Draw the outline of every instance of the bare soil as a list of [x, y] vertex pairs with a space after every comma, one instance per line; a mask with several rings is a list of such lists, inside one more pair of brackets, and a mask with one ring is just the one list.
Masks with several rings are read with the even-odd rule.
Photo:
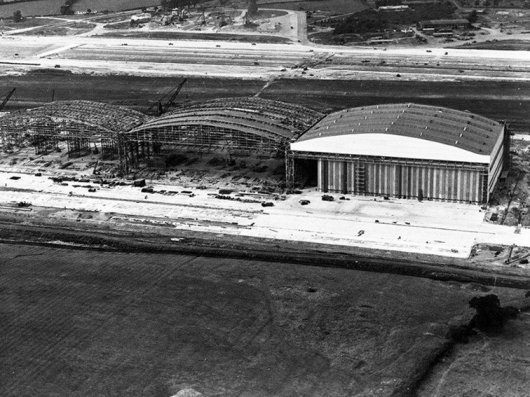
[[[261, 97], [305, 105], [320, 111], [329, 112], [350, 107], [387, 103], [410, 102], [441, 106], [470, 111], [497, 120], [506, 120], [513, 131], [530, 132], [530, 122], [527, 116], [527, 110], [530, 106], [530, 99], [524, 94], [530, 91], [530, 83], [525, 82], [471, 81], [437, 82], [401, 81], [363, 81], [279, 79], [272, 82], [262, 92]], [[153, 103], [178, 84], [179, 79], [124, 76], [100, 76], [69, 74], [57, 70], [45, 71], [18, 76], [3, 76], [0, 80], [0, 92], [8, 92], [12, 87], [17, 87], [16, 96], [7, 104], [7, 110], [35, 106], [50, 101], [54, 89], [56, 100], [79, 99], [101, 101], [130, 106], [138, 110], [144, 111]], [[262, 89], [264, 82], [255, 80], [221, 79], [209, 78], [189, 78], [178, 99], [182, 102], [188, 100], [202, 100], [222, 97], [254, 95]]]
[[[161, 39], [166, 40], [206, 40], [229, 41], [254, 42], [261, 43], [284, 44], [292, 43], [292, 41], [283, 37], [263, 35], [248, 35], [224, 33], [202, 33], [159, 31], [147, 31], [143, 32], [133, 31], [122, 31], [118, 32], [110, 32], [101, 34], [96, 36], [110, 37], [133, 38]], [[123, 28], [121, 25], [119, 29]]]
[[[206, 395], [307, 396], [380, 395], [408, 395], [447, 345], [445, 334], [449, 323], [467, 322], [471, 314], [466, 301], [492, 289], [472, 284], [447, 283], [410, 277], [298, 265], [180, 255], [111, 252], [1, 244], [1, 335], [0, 389], [1, 395], [92, 395], [99, 394], [168, 396], [188, 387]], [[522, 291], [494, 288], [503, 303], [519, 299]], [[508, 380], [519, 373], [505, 370], [507, 391], [511, 391]], [[517, 334], [512, 336], [513, 342], [521, 340]]]

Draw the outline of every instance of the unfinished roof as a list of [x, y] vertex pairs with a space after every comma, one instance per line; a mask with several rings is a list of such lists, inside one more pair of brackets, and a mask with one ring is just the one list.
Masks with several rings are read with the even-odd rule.
[[203, 126], [233, 130], [255, 135], [277, 141], [288, 141], [299, 136], [323, 116], [323, 114], [302, 106], [254, 97], [245, 97], [241, 98], [222, 98], [199, 103], [192, 103], [184, 108], [180, 108], [134, 129], [131, 133], [144, 130], [168, 127]]
[[402, 104], [379, 105], [347, 109], [328, 115], [310, 129], [290, 146], [294, 150], [330, 152], [364, 155], [373, 155], [412, 158], [424, 158], [454, 161], [483, 162], [489, 157], [503, 130], [502, 124], [475, 114], [439, 107], [406, 103]]
[[76, 124], [82, 124], [92, 126], [105, 131], [114, 132], [122, 132], [130, 129], [147, 121], [148, 117], [141, 113], [125, 107], [96, 102], [80, 100], [74, 100], [70, 101], [55, 101], [39, 107], [11, 113], [3, 118], [4, 123], [10, 121], [18, 125], [21, 123], [31, 123], [33, 119], [36, 122], [44, 120], [56, 121], [63, 121]]

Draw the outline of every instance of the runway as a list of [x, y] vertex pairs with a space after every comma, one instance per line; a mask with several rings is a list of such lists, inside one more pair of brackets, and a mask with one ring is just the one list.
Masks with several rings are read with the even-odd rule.
[[[61, 36], [39, 37], [38, 42], [32, 36], [10, 36], [1, 38], [0, 62], [38, 63], [40, 68], [67, 68], [75, 72], [118, 73], [145, 76], [168, 76], [177, 75], [252, 78], [265, 80], [273, 77], [315, 79], [402, 79], [436, 81], [462, 79], [467, 80], [530, 81], [530, 55], [523, 51], [502, 51], [455, 49], [344, 47], [301, 44], [274, 44], [203, 40], [148, 40], [144, 39]], [[4, 64], [0, 68], [0, 74], [28, 70], [28, 65]]]

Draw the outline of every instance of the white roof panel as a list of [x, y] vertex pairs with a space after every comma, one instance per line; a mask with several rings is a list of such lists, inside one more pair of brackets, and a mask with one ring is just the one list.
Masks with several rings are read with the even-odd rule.
[[479, 163], [489, 164], [490, 156], [478, 154], [456, 147], [432, 141], [404, 136], [387, 134], [365, 133], [366, 134], [343, 135], [328, 136], [291, 143], [291, 150], [295, 152], [331, 153], [363, 156], [392, 157], [398, 158]]

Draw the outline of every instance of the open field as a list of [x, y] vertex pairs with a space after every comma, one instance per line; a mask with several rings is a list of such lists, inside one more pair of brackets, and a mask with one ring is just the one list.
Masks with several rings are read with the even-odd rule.
[[84, 33], [91, 31], [96, 25], [91, 23], [85, 22], [79, 21], [81, 22], [72, 22], [58, 23], [50, 25], [39, 27], [26, 32], [18, 33], [14, 33], [14, 35], [22, 34], [23, 35], [28, 35], [47, 36], [51, 35], [56, 36], [66, 36]]
[[528, 386], [525, 379], [530, 379], [529, 361], [530, 353], [530, 344], [521, 342], [530, 340], [530, 314], [528, 310], [530, 299], [526, 299], [526, 312], [521, 314], [519, 319], [509, 323], [502, 335], [493, 337], [481, 334], [471, 339], [470, 343], [456, 346], [450, 357], [443, 358], [418, 390], [418, 396], [477, 396], [481, 395], [498, 396], [525, 396], [528, 392]]
[[74, 3], [72, 9], [75, 11], [84, 11], [88, 9], [100, 11], [106, 10], [113, 11], [119, 11], [152, 6], [156, 6], [160, 5], [160, 0], [79, 0]]
[[[456, 47], [457, 48], [482, 49], [493, 50], [519, 51], [530, 51], [530, 41], [518, 40], [501, 40], [497, 41], [488, 41], [471, 44], [469, 43]], [[530, 33], [529, 38], [530, 40]]]
[[[527, 116], [527, 111], [530, 106], [530, 83], [525, 82], [467, 81], [445, 82], [394, 81], [376, 80], [368, 81], [310, 80], [294, 79], [290, 80], [275, 80], [264, 90], [261, 97], [302, 104], [326, 112], [350, 107], [382, 103], [411, 102], [451, 107], [456, 109], [467, 110], [497, 120], [507, 120], [512, 128], [526, 133], [530, 132], [530, 122]], [[18, 76], [4, 76], [0, 81], [0, 92], [5, 92], [14, 87], [18, 87], [16, 95], [6, 109], [34, 106], [50, 101], [53, 89], [56, 100], [83, 99], [127, 105], [139, 110], [145, 110], [160, 97], [179, 83], [179, 78], [155, 78], [124, 76], [97, 76], [70, 74], [58, 71], [45, 71], [41, 73], [34, 73]], [[219, 79], [214, 78], [190, 78], [181, 92], [179, 100], [203, 100], [221, 97], [255, 95], [266, 82], [255, 80]]]
[[60, 13], [60, 7], [66, 2], [63, 0], [38, 0], [34, 1], [30, 1], [17, 3], [11, 3], [0, 5], [0, 18], [11, 18], [16, 10], [20, 10], [23, 16], [48, 15], [55, 15]]
[[144, 31], [140, 32], [134, 31], [121, 31], [117, 32], [109, 32], [103, 33], [98, 36], [106, 37], [155, 39], [172, 40], [205, 40], [228, 41], [254, 42], [261, 43], [276, 43], [287, 44], [292, 43], [290, 39], [282, 37], [265, 35], [246, 34], [214, 33], [200, 33], [171, 31]]
[[[14, 11], [20, 10], [23, 16], [48, 15], [56, 15], [60, 14], [60, 8], [65, 2], [65, 0], [37, 0], [18, 3], [12, 3], [0, 5], [0, 18], [5, 18], [13, 16]], [[159, 5], [161, 0], [80, 0], [75, 2], [72, 8], [75, 11], [85, 11], [89, 8], [93, 10], [101, 11], [105, 10], [116, 11], [125, 10], [147, 6]]]
[[287, 0], [283, 1], [271, 0], [258, 1], [259, 7], [287, 9], [297, 11], [299, 10], [310, 11], [314, 11], [318, 10], [326, 12], [332, 15], [340, 15], [360, 11], [367, 8], [364, 2], [360, 0], [313, 0], [305, 1]]
[[[0, 328], [3, 336], [0, 389], [2, 395], [13, 396], [40, 394], [83, 395], [98, 394], [168, 396], [188, 387], [207, 395], [277, 395], [338, 396], [358, 394], [403, 395], [413, 391], [447, 344], [445, 337], [448, 324], [466, 323], [472, 314], [466, 303], [470, 298], [491, 291], [499, 295], [503, 303], [521, 299], [522, 291], [485, 287], [474, 284], [446, 283], [410, 277], [276, 263], [177, 255], [107, 252], [24, 246], [2, 244], [0, 252], [1, 296], [2, 304]], [[507, 371], [505, 375], [506, 392], [518, 390], [524, 383], [516, 371]], [[516, 368], [522, 356], [517, 351], [502, 353], [507, 369]]]
[[57, 23], [57, 19], [47, 18], [25, 18], [19, 22], [14, 22], [12, 19], [8, 20], [4, 20], [0, 25], [0, 30], [18, 29], [22, 29], [31, 27], [35, 27], [49, 24], [53, 24]]

